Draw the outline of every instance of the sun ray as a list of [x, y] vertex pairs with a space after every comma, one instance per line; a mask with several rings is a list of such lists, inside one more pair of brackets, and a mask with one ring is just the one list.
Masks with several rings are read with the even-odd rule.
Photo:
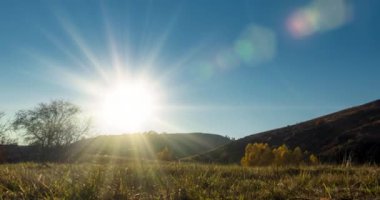
[[117, 44], [109, 18], [107, 10], [102, 5], [101, 9], [103, 18], [102, 16], [104, 26], [105, 34], [107, 42], [109, 53], [110, 56], [112, 61], [112, 65], [117, 74], [123, 74], [122, 68], [127, 64], [123, 64], [123, 63]]
[[73, 40], [75, 44], [88, 61], [96, 70], [103, 79], [108, 80], [108, 77], [104, 70], [104, 68], [100, 63], [99, 61], [90, 49], [87, 44], [81, 36], [77, 30], [74, 25], [67, 20], [61, 17], [59, 17], [59, 21], [61, 22], [63, 29], [70, 37]]
[[[126, 40], [116, 37], [114, 29], [105, 7], [101, 8], [102, 13], [103, 29], [106, 48], [106, 52], [100, 56], [93, 50], [93, 46], [86, 41], [77, 26], [71, 22], [69, 16], [59, 13], [56, 17], [66, 35], [72, 42], [74, 49], [67, 48], [72, 44], [66, 44], [56, 38], [53, 34], [46, 32], [46, 36], [74, 65], [66, 68], [63, 63], [55, 63], [51, 59], [44, 57], [38, 58], [48, 70], [44, 71], [56, 83], [82, 94], [83, 103], [88, 108], [87, 112], [94, 115], [94, 121], [99, 132], [118, 133], [145, 131], [147, 127], [164, 130], [160, 126], [170, 127], [171, 130], [183, 130], [159, 115], [161, 111], [166, 112], [165, 109], [176, 109], [165, 104], [166, 93], [162, 88], [162, 84], [169, 84], [172, 77], [184, 70], [186, 65], [202, 50], [204, 44], [191, 48], [188, 52], [172, 63], [163, 63], [160, 56], [170, 36], [179, 15], [177, 15], [163, 28], [163, 32], [147, 37], [149, 34], [144, 37], [145, 41], [142, 46], [144, 59], [140, 60], [138, 56], [133, 57], [130, 53], [132, 48], [129, 44], [125, 45]], [[157, 73], [156, 69], [161, 69], [164, 64], [166, 70], [160, 70], [159, 75], [151, 76]], [[187, 86], [172, 85], [173, 88]], [[139, 82], [146, 86], [139, 87]], [[76, 56], [75, 52], [81, 53]]]
[[[158, 34], [159, 35], [157, 39], [154, 39], [154, 45], [152, 44], [147, 35], [146, 34], [144, 38], [143, 36], [143, 51], [144, 49], [143, 55], [149, 55], [145, 58], [144, 59], [143, 66], [147, 67], [146, 71], [150, 69], [148, 68], [156, 65], [154, 64], [158, 62], [158, 58], [160, 55], [169, 38], [176, 23], [178, 18], [178, 14], [175, 15], [174, 15], [166, 26], [165, 30], [160, 34]], [[144, 33], [148, 33], [148, 31], [144, 31]], [[156, 32], [155, 35], [157, 35], [157, 34]]]

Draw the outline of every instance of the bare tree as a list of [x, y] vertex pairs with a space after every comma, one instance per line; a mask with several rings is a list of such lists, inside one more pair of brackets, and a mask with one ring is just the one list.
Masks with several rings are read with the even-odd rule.
[[12, 126], [17, 130], [22, 130], [25, 137], [25, 141], [31, 144], [38, 145], [44, 148], [63, 147], [68, 145], [80, 139], [89, 129], [89, 121], [83, 122], [80, 118], [81, 111], [79, 107], [69, 102], [61, 100], [56, 100], [49, 103], [41, 103], [33, 109], [27, 110], [21, 110], [17, 112]]
[[13, 141], [10, 137], [9, 139], [8, 133], [11, 131], [11, 127], [9, 121], [5, 121], [4, 116], [5, 118], [5, 113], [1, 112], [0, 113], [0, 143], [1, 145], [13, 143], [16, 141], [14, 139]]

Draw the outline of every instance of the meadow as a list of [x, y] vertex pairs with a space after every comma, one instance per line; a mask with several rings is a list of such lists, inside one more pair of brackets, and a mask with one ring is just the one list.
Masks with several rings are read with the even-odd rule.
[[96, 163], [56, 164], [50, 163], [46, 164], [30, 163], [6, 164], [0, 165], [0, 199], [183, 199], [313, 199], [380, 199], [380, 168], [373, 166], [334, 166], [330, 165], [287, 167], [243, 167], [236, 165], [226, 165], [166, 162], [144, 161], [132, 161], [134, 162], [100, 164]]

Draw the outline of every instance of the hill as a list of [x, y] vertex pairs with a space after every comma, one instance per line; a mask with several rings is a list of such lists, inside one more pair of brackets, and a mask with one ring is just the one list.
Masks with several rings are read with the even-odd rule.
[[370, 162], [375, 162], [380, 163], [380, 99], [369, 103], [337, 112], [293, 125], [248, 136], [232, 142], [221, 147], [203, 154], [192, 157], [189, 159], [204, 162], [214, 162], [235, 163], [239, 162], [244, 153], [245, 147], [248, 143], [262, 142], [270, 144], [272, 146], [277, 146], [285, 144], [292, 148], [298, 146], [305, 150], [315, 153], [325, 162], [341, 162], [345, 159], [350, 159], [355, 162], [361, 163]]
[[161, 150], [166, 147], [172, 152], [175, 158], [182, 158], [187, 156], [194, 155], [209, 151], [230, 142], [230, 139], [219, 135], [202, 133], [186, 133], [158, 134], [154, 132], [150, 132], [142, 134], [132, 134], [118, 135], [100, 136], [93, 138], [82, 140], [75, 143], [70, 147], [71, 154], [75, 156], [88, 155], [101, 155], [120, 156], [128, 158], [140, 158], [149, 159], [154, 157]]

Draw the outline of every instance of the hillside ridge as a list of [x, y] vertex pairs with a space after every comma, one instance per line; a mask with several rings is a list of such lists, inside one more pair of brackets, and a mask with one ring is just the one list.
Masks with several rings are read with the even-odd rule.
[[285, 144], [292, 148], [299, 146], [303, 149], [318, 154], [321, 159], [327, 162], [340, 162], [344, 159], [348, 158], [360, 163], [365, 162], [380, 162], [380, 99], [368, 103], [348, 108], [292, 125], [279, 128], [250, 135], [231, 142], [211, 151], [189, 158], [197, 161], [208, 162], [221, 162], [234, 163], [239, 162], [244, 153], [245, 146], [249, 143], [260, 142], [268, 143], [272, 146], [277, 146]]

